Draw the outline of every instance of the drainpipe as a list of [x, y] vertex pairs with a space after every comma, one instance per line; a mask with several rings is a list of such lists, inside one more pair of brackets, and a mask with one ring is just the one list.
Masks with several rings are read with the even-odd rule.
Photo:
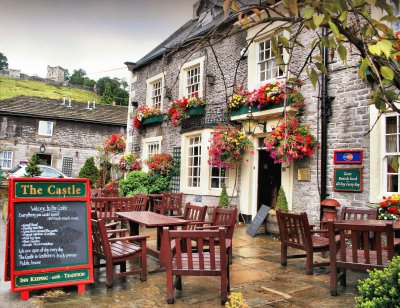
[[[329, 76], [322, 73], [321, 82], [321, 140], [321, 181], [320, 185], [321, 189], [320, 196], [321, 202], [327, 198], [327, 152], [328, 126], [329, 118], [331, 114], [331, 110], [330, 105], [331, 99], [328, 95], [328, 90]], [[324, 66], [328, 68], [328, 48], [324, 47], [322, 51], [323, 53], [323, 62]], [[327, 31], [324, 27], [322, 30], [322, 36], [327, 37]], [[320, 210], [320, 219], [322, 219], [323, 211], [322, 204]]]

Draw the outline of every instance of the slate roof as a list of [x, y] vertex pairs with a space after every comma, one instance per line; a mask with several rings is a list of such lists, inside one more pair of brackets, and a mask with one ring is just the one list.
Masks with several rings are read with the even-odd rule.
[[72, 101], [70, 108], [67, 101], [65, 105], [62, 105], [62, 99], [58, 100], [35, 97], [20, 96], [15, 98], [0, 101], [0, 115], [7, 115], [42, 118], [44, 119], [61, 120], [80, 122], [113, 125], [122, 126], [126, 126], [127, 122], [127, 118], [128, 108], [124, 106], [116, 106], [97, 104], [95, 109], [87, 110], [87, 103]]
[[146, 65], [151, 63], [156, 60], [162, 57], [165, 52], [177, 46], [183, 42], [183, 41], [187, 42], [197, 38], [201, 36], [208, 31], [217, 25], [223, 22], [229, 22], [233, 20], [236, 20], [237, 16], [236, 15], [227, 17], [224, 13], [221, 6], [219, 12], [213, 19], [212, 21], [208, 23], [203, 26], [198, 23], [199, 19], [192, 19], [187, 22], [165, 40], [146, 55], [135, 63], [127, 62], [124, 64], [133, 64], [132, 70], [136, 70], [141, 68]]

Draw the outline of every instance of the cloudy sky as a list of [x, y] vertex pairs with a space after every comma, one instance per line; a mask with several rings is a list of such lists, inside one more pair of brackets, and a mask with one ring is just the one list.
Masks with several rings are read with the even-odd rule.
[[191, 18], [194, 0], [0, 0], [0, 51], [8, 58], [9, 68], [14, 69], [19, 69], [25, 74], [46, 77], [47, 65], [58, 66], [68, 69], [71, 74], [74, 69], [83, 68], [89, 77], [96, 80], [103, 76], [120, 77], [128, 77], [126, 66], [122, 63], [127, 61], [134, 62], [138, 60], [160, 43], [187, 21]]

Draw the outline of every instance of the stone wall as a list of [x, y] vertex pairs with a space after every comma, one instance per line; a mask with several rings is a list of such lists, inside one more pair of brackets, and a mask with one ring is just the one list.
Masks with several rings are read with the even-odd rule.
[[1, 150], [8, 150], [13, 151], [13, 166], [22, 161], [26, 161], [35, 153], [39, 153], [39, 148], [41, 144], [45, 144], [46, 150], [43, 154], [51, 155], [52, 161], [51, 165], [61, 171], [62, 165], [63, 157], [73, 157], [72, 177], [77, 177], [80, 169], [87, 158], [91, 156], [95, 157], [99, 154], [95, 147], [101, 145], [103, 139], [110, 134], [115, 133], [125, 133], [124, 128], [117, 126], [86, 123], [58, 120], [54, 121], [53, 136], [49, 137], [37, 135], [38, 119], [25, 117], [7, 116], [0, 116], [0, 123], [1, 131], [8, 134], [7, 139], [1, 140], [2, 146]]

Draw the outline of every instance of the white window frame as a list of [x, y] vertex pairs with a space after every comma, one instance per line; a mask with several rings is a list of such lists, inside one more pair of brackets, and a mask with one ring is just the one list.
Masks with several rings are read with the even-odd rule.
[[192, 70], [197, 67], [199, 68], [199, 86], [198, 91], [196, 91], [200, 97], [203, 97], [203, 86], [204, 64], [205, 58], [203, 55], [203, 57], [193, 60], [184, 64], [181, 69], [180, 73], [179, 82], [179, 97], [182, 98], [183, 96], [187, 97], [189, 96], [188, 89], [188, 75], [187, 77], [188, 72]]
[[[400, 168], [398, 168], [397, 177], [398, 187], [398, 191], [388, 191], [388, 175], [387, 168], [388, 160], [388, 156], [398, 156], [398, 161], [400, 157], [400, 131], [399, 127], [400, 121], [400, 115], [393, 113], [385, 114], [382, 133], [383, 136], [382, 141], [383, 146], [382, 149], [382, 156], [383, 160], [382, 167], [382, 182], [384, 194], [400, 193]], [[396, 136], [397, 151], [393, 152], [387, 152], [387, 146], [386, 140], [388, 135]], [[388, 117], [396, 117], [396, 132], [388, 134], [386, 132], [386, 125]], [[389, 173], [390, 174], [397, 174], [395, 173]], [[400, 164], [399, 160], [398, 163]]]
[[155, 107], [154, 104], [153, 97], [154, 99], [153, 93], [154, 85], [158, 83], [162, 83], [160, 85], [160, 96], [159, 109], [163, 111], [164, 105], [163, 103], [164, 99], [164, 73], [160, 73], [160, 74], [154, 76], [146, 80], [146, 105], [148, 106]]
[[[142, 141], [142, 157], [141, 157], [143, 164], [143, 169], [146, 173], [148, 170], [147, 166], [144, 162], [148, 159], [150, 155], [156, 154], [160, 154], [161, 152], [161, 150], [162, 136], [158, 136], [156, 137], [144, 138]], [[158, 144], [158, 153], [150, 153], [149, 148], [150, 147]]]
[[[210, 182], [209, 180], [210, 189], [222, 189], [222, 180], [224, 180], [225, 186], [227, 188], [229, 188], [229, 169], [225, 167], [213, 167], [211, 164], [210, 169]], [[218, 187], [212, 187], [212, 183], [213, 179], [217, 179], [218, 181]], [[214, 171], [212, 170], [218, 170], [218, 174], [217, 176], [213, 176], [212, 172]], [[225, 174], [225, 176], [222, 175], [222, 171], [224, 170]]]
[[[4, 150], [0, 150], [0, 168], [4, 170], [10, 170], [13, 166], [13, 151]], [[10, 156], [5, 158], [5, 154], [6, 153]], [[7, 167], [5, 163], [5, 162], [8, 162]]]
[[[199, 188], [201, 185], [201, 163], [203, 155], [204, 150], [202, 146], [202, 138], [201, 134], [189, 137], [188, 143], [188, 147], [187, 166], [186, 166], [188, 174], [187, 177], [187, 186], [190, 188]], [[197, 163], [194, 163], [194, 161], [197, 157]], [[194, 153], [197, 147], [197, 154]]]
[[[210, 144], [210, 140], [214, 131], [214, 130], [208, 128], [192, 132], [181, 134], [181, 157], [180, 180], [180, 191], [186, 194], [209, 196], [219, 197], [222, 190], [221, 188], [211, 188], [211, 172], [212, 166], [208, 164], [209, 157], [208, 152]], [[200, 176], [201, 178], [200, 183], [200, 187], [188, 187], [188, 178], [189, 174], [188, 171], [189, 143], [190, 137], [201, 136], [201, 149]], [[231, 197], [234, 184], [235, 170], [229, 170], [229, 179], [226, 183], [227, 188], [227, 192]], [[235, 189], [233, 196], [237, 196], [237, 190]]]
[[[391, 22], [390, 25], [395, 33], [398, 31], [400, 31], [400, 21], [395, 23]], [[400, 15], [400, 13], [396, 6], [393, 2], [394, 1], [390, 1], [390, 5], [391, 5], [394, 11], [394, 15], [397, 17], [399, 17]], [[394, 26], [397, 25], [397, 28]]]
[[[54, 122], [50, 121], [39, 120], [38, 127], [38, 135], [47, 136], [52, 136], [54, 131]], [[49, 128], [50, 128], [50, 133], [47, 132], [48, 127]], [[47, 126], [49, 123], [51, 124], [50, 127]], [[42, 131], [45, 130], [47, 130], [46, 131]]]
[[[256, 55], [257, 57], [256, 61], [257, 69], [257, 75], [256, 79], [258, 83], [265, 83], [273, 81], [277, 79], [282, 78], [285, 76], [285, 71], [282, 71], [281, 75], [279, 75], [280, 67], [279, 69], [278, 61], [274, 54], [273, 55], [271, 38], [274, 37], [278, 40], [278, 36], [282, 34], [275, 34], [277, 35], [272, 35], [262, 40], [257, 41]], [[267, 71], [268, 70], [264, 69], [265, 79], [261, 80], [261, 65], [268, 62], [274, 64], [275, 60], [277, 64], [270, 69], [271, 73], [271, 77], [270, 78], [266, 78]], [[270, 45], [269, 51], [270, 55], [267, 59], [264, 54], [264, 59], [260, 62], [261, 44], [265, 45], [268, 41]], [[284, 56], [283, 51], [283, 47], [281, 47], [282, 49], [282, 57]], [[263, 51], [265, 55], [266, 49], [265, 47]], [[274, 70], [276, 75], [277, 76], [272, 76], [274, 75]], [[281, 46], [283, 45], [281, 44], [277, 43]]]

